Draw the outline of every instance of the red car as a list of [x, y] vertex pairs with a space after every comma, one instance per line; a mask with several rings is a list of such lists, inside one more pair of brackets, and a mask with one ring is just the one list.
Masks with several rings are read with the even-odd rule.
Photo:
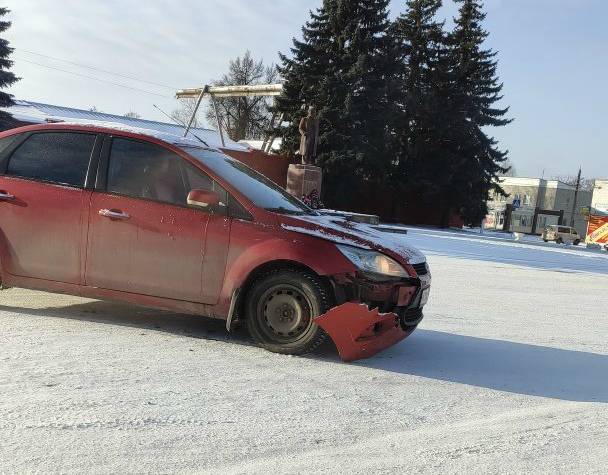
[[254, 340], [269, 351], [299, 355], [316, 349], [329, 335], [345, 361], [368, 357], [410, 335], [419, 323], [430, 291], [430, 274], [423, 255], [406, 244], [405, 237], [388, 233], [378, 228], [315, 212], [260, 174], [236, 160], [195, 140], [143, 130], [72, 124], [50, 124], [18, 128], [0, 134], [0, 280], [3, 285], [121, 301], [226, 320], [229, 331], [238, 321], [245, 321]]

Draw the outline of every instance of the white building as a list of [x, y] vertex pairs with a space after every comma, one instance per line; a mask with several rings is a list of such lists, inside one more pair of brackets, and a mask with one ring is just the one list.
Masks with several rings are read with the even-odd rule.
[[[510, 177], [500, 177], [500, 185], [509, 196], [492, 195], [488, 203], [489, 213], [486, 219], [486, 228], [503, 230], [507, 216], [507, 205], [513, 205], [513, 210], [510, 220], [509, 231], [540, 234], [547, 225], [558, 224], [559, 216], [542, 212], [547, 211], [559, 214], [563, 213], [563, 219], [562, 224], [569, 225], [571, 221], [575, 192], [574, 186], [555, 180], [547, 180], [540, 178]], [[587, 207], [591, 204], [591, 192], [579, 190], [574, 217], [574, 226], [582, 236], [586, 234], [587, 222], [580, 209]]]
[[603, 213], [608, 213], [608, 179], [604, 179], [602, 180], [595, 180], [591, 205], [592, 208]]

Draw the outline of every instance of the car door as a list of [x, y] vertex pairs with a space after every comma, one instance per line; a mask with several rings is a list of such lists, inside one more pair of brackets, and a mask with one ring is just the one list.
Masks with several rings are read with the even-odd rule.
[[[191, 165], [174, 153], [156, 144], [122, 137], [108, 137], [102, 155], [98, 185], [91, 200], [86, 276], [87, 285], [120, 291], [195, 302], [213, 303], [203, 289], [203, 265], [210, 223], [216, 219], [209, 212], [187, 206], [186, 198], [190, 189], [185, 177], [185, 168]], [[214, 241], [221, 246], [215, 253], [227, 252], [229, 237], [229, 223]], [[215, 279], [223, 280], [223, 268], [216, 274]]]
[[88, 204], [90, 192], [85, 189], [91, 177], [89, 172], [91, 159], [95, 156], [97, 134], [65, 131], [32, 132], [13, 139], [12, 149], [0, 160], [0, 257], [4, 272], [14, 276], [77, 284], [81, 284], [84, 266], [84, 239], [86, 235]]

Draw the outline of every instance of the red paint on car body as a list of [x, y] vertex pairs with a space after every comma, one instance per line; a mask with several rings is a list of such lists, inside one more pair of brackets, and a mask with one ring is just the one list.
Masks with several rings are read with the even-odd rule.
[[[325, 279], [335, 292], [336, 306], [315, 320], [331, 337], [344, 361], [369, 357], [407, 337], [416, 326], [401, 328], [398, 313], [411, 305], [417, 289], [430, 286], [430, 277], [419, 280], [407, 253], [376, 242], [344, 221], [336, 228], [313, 220], [279, 214], [257, 206], [235, 186], [189, 153], [188, 149], [148, 135], [98, 126], [50, 124], [24, 127], [0, 133], [0, 139], [19, 134], [55, 131], [89, 132], [109, 140], [113, 137], [129, 138], [163, 147], [216, 180], [251, 218], [243, 219], [183, 206], [178, 206], [111, 193], [96, 186], [70, 187], [2, 175], [0, 169], [0, 191], [11, 198], [0, 200], [0, 278], [4, 285], [36, 289], [95, 298], [120, 300], [140, 305], [227, 319], [235, 290], [245, 288], [257, 271], [273, 264], [308, 270]], [[356, 267], [335, 245], [341, 242], [377, 250], [396, 260], [410, 275], [409, 282], [376, 283], [359, 275]], [[380, 301], [390, 309], [384, 313], [370, 309], [369, 301]]]

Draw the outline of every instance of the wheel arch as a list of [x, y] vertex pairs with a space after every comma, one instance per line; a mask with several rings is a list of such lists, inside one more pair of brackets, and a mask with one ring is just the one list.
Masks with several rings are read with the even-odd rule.
[[244, 306], [248, 294], [252, 286], [257, 279], [264, 275], [275, 271], [288, 270], [295, 270], [313, 275], [324, 283], [326, 289], [333, 298], [335, 298], [334, 289], [328, 276], [318, 274], [315, 270], [301, 262], [288, 259], [275, 259], [277, 260], [268, 261], [252, 269], [243, 282], [240, 288], [240, 292], [235, 307], [238, 320], [245, 320], [244, 310]]

